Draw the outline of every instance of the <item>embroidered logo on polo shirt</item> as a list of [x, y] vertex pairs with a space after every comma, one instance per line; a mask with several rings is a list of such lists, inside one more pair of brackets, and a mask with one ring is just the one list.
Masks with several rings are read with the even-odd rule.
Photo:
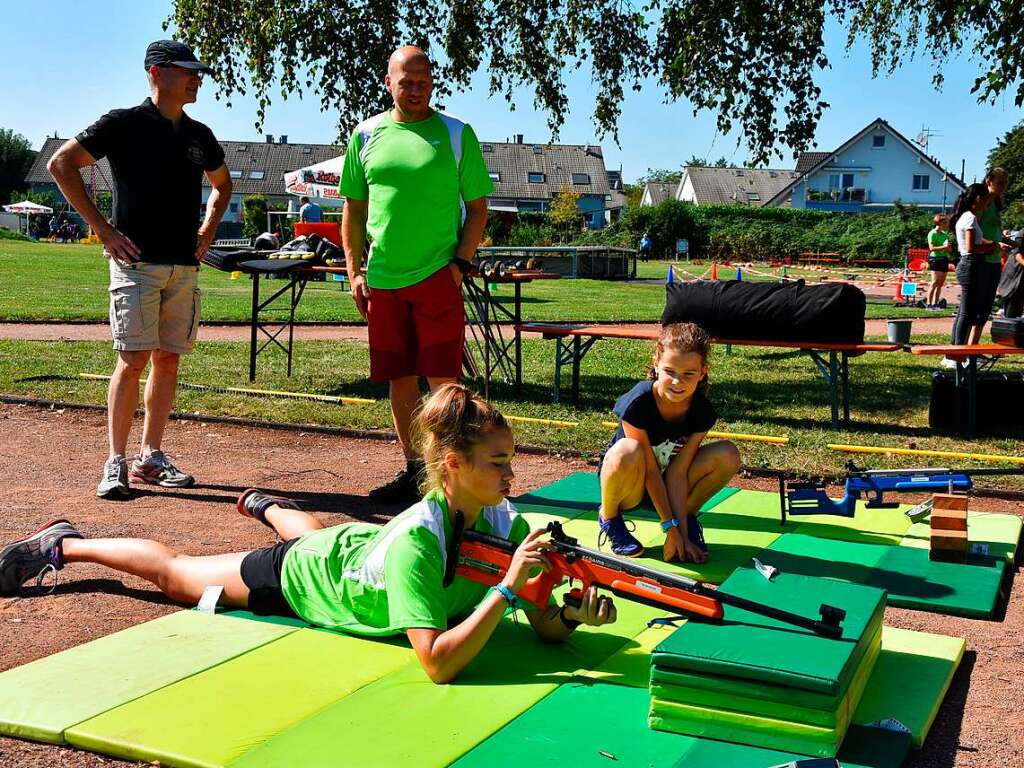
[[205, 160], [205, 152], [200, 142], [194, 140], [186, 149], [186, 153], [189, 160], [195, 164], [200, 165], [204, 164]]

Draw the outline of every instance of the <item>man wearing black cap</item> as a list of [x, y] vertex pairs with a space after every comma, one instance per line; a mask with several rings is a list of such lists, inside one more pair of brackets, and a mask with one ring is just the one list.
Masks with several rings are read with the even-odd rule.
[[[199, 323], [200, 297], [197, 281], [200, 260], [212, 242], [231, 195], [232, 184], [221, 147], [208, 127], [186, 116], [182, 107], [196, 101], [203, 74], [212, 72], [186, 45], [165, 39], [149, 45], [144, 62], [152, 95], [139, 106], [111, 111], [56, 151], [47, 168], [66, 197], [102, 241], [110, 272], [110, 324], [118, 361], [108, 389], [108, 435], [110, 452], [96, 493], [105, 498], [127, 498], [129, 478], [168, 487], [189, 487], [195, 480], [172, 464], [161, 450], [163, 434], [175, 396], [179, 355], [191, 351]], [[115, 183], [113, 221], [106, 221], [87, 193], [80, 170], [107, 156]], [[140, 452], [129, 467], [126, 458], [127, 441], [138, 399], [139, 379], [148, 362], [153, 363], [145, 391], [145, 415]], [[202, 222], [202, 180], [204, 172], [213, 187]]]

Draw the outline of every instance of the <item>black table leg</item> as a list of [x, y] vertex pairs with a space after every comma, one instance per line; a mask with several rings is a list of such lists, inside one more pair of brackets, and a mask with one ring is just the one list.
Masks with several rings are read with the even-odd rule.
[[572, 374], [572, 400], [573, 404], [578, 404], [579, 396], [581, 353], [581, 336], [573, 336], [573, 343]]
[[562, 355], [562, 348], [563, 342], [561, 337], [555, 337], [555, 362], [554, 373], [553, 396], [553, 403], [557, 405], [560, 401], [561, 373]]
[[841, 361], [842, 394], [843, 412], [843, 421], [845, 425], [849, 426], [850, 420], [849, 374], [849, 356], [847, 352], [843, 350]]
[[521, 391], [522, 379], [521, 331], [519, 327], [521, 322], [521, 300], [522, 290], [521, 283], [517, 282], [514, 285], [514, 326], [515, 342], [515, 387], [517, 392]]
[[968, 413], [967, 436], [973, 439], [976, 428], [976, 403], [977, 381], [977, 355], [971, 355], [968, 359], [968, 373], [967, 377], [968, 403]]
[[297, 278], [292, 275], [291, 282], [290, 311], [288, 329], [287, 358], [287, 375], [289, 379], [292, 373], [293, 339], [294, 319], [296, 304], [296, 288]]
[[251, 276], [252, 280], [251, 326], [250, 339], [249, 376], [249, 381], [254, 383], [256, 375], [257, 333], [259, 310], [259, 286], [260, 276], [258, 272], [254, 272]]
[[486, 401], [490, 399], [489, 390], [492, 370], [490, 361], [491, 355], [490, 303], [491, 299], [490, 288], [485, 277], [484, 279], [484, 300], [481, 308], [482, 314], [481, 321], [483, 328], [483, 333], [485, 341], [484, 346], [484, 393]]
[[834, 430], [839, 430], [839, 391], [840, 387], [837, 354], [835, 350], [829, 350], [829, 381], [831, 393], [831, 408], [832, 426]]

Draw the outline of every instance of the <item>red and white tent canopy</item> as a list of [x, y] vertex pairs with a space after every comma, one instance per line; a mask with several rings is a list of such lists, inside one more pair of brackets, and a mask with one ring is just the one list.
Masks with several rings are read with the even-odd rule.
[[336, 200], [340, 200], [338, 189], [344, 162], [344, 155], [284, 174], [285, 189], [289, 194]]
[[3, 206], [4, 212], [24, 215], [43, 214], [52, 214], [54, 210], [50, 207], [34, 203], [30, 201], [21, 202]]

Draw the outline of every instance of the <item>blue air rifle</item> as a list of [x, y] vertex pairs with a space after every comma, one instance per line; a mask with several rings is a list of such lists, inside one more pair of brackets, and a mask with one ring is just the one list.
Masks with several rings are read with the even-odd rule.
[[[900, 503], [885, 500], [885, 495], [894, 493], [967, 492], [973, 488], [973, 477], [984, 476], [1024, 475], [1024, 468], [948, 469], [920, 468], [892, 470], [866, 470], [858, 467], [852, 462], [848, 462], [844, 497], [838, 500], [828, 497], [824, 484], [812, 482], [789, 482], [780, 474], [779, 481], [781, 520], [784, 525], [787, 515], [804, 515], [827, 514], [848, 517], [854, 516], [857, 501], [863, 496], [866, 508], [896, 508]], [[927, 502], [908, 511], [907, 515], [913, 519], [929, 512], [930, 506]]]

